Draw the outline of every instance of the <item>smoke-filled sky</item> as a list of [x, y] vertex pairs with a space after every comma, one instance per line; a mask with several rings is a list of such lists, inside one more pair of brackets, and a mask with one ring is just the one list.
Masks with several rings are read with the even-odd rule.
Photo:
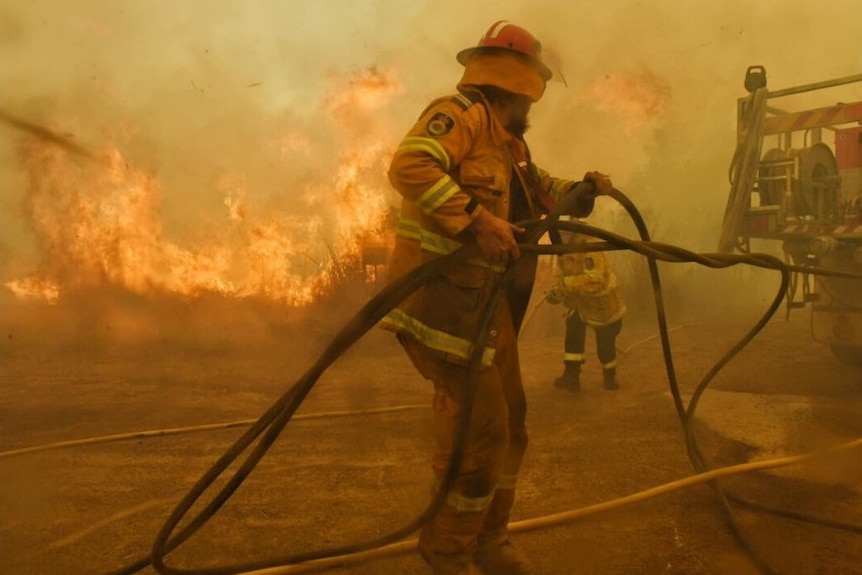
[[[385, 180], [386, 157], [431, 98], [452, 92], [461, 72], [454, 53], [475, 43], [489, 25], [502, 18], [527, 27], [541, 39], [557, 76], [533, 111], [529, 140], [537, 163], [557, 175], [579, 178], [589, 168], [608, 172], [642, 210], [656, 238], [701, 252], [715, 249], [727, 193], [727, 170], [734, 144], [736, 99], [745, 94], [741, 83], [748, 65], [765, 65], [772, 89], [860, 73], [862, 62], [862, 0], [837, 0], [825, 4], [799, 0], [696, 2], [685, 0], [475, 1], [327, 0], [5, 0], [0, 6], [0, 112], [40, 125], [94, 152], [101, 168], [92, 168], [93, 160], [26, 148], [33, 136], [0, 123], [0, 282], [42, 273], [56, 279], [97, 271], [75, 259], [94, 242], [136, 229], [138, 235], [119, 250], [159, 252], [145, 264], [155, 270], [142, 282], [173, 290], [183, 278], [165, 276], [165, 266], [206, 275], [213, 284], [230, 280], [236, 289], [250, 282], [231, 259], [269, 258], [265, 250], [302, 251], [305, 263], [319, 267], [334, 244], [370, 225], [370, 213], [396, 201]], [[295, 256], [271, 268], [274, 273], [298, 273]], [[242, 236], [246, 254], [215, 251]], [[119, 258], [107, 267], [141, 267], [140, 261]], [[93, 221], [111, 216], [107, 231], [92, 232]], [[120, 273], [114, 280], [134, 286], [136, 279]], [[133, 211], [136, 221], [122, 222]]]

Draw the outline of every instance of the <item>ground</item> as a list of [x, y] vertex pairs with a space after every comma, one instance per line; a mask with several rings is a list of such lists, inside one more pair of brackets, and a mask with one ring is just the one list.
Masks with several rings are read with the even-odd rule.
[[[224, 304], [161, 306], [156, 313], [136, 301], [114, 300], [112, 310], [90, 318], [79, 310], [39, 310], [6, 300], [3, 305], [0, 416], [0, 571], [5, 575], [98, 575], [116, 570], [147, 554], [167, 515], [211, 465], [310, 367], [350, 313], [298, 318], [245, 310], [224, 318]], [[522, 334], [522, 361], [529, 404], [530, 441], [513, 516], [513, 540], [533, 559], [538, 574], [665, 574], [710, 575], [769, 573], [754, 566], [757, 559], [774, 572], [789, 575], [846, 575], [862, 573], [862, 459], [858, 448], [799, 464], [729, 476], [719, 481], [734, 514], [729, 516], [718, 493], [704, 483], [678, 488], [557, 523], [536, 526], [531, 519], [609, 502], [694, 475], [682, 428], [674, 406], [655, 322], [642, 318], [627, 322], [619, 339], [621, 390], [603, 391], [591, 341], [580, 394], [556, 390], [551, 383], [561, 370], [561, 320], [556, 311], [543, 308]], [[169, 565], [199, 569], [252, 564], [299, 553], [368, 541], [409, 525], [424, 509], [429, 497], [429, 387], [411, 369], [389, 334], [375, 329], [342, 356], [320, 379], [264, 459], [212, 520], [168, 557]], [[698, 446], [709, 468], [807, 453], [862, 438], [862, 370], [837, 362], [827, 348], [811, 340], [804, 310], [786, 319], [782, 311], [713, 380], [699, 402], [693, 427]], [[670, 320], [673, 365], [686, 403], [703, 377], [755, 322], [758, 315], [711, 312]], [[378, 557], [331, 568], [327, 573], [424, 575], [428, 570], [408, 544]], [[809, 520], [791, 519], [732, 502], [741, 499], [799, 514]], [[99, 437], [90, 444], [66, 446], [53, 443]], [[160, 434], [110, 438], [115, 434], [158, 430]], [[747, 554], [731, 525], [753, 552]], [[37, 445], [47, 449], [16, 452]]]

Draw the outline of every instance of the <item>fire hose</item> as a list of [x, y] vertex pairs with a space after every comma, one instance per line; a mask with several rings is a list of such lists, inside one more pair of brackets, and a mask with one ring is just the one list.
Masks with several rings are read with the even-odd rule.
[[[518, 533], [559, 525], [588, 516], [638, 502], [683, 488], [713, 481], [720, 478], [737, 474], [798, 464], [833, 453], [862, 447], [862, 437], [852, 441], [836, 446], [824, 451], [728, 466], [714, 469], [619, 498], [572, 510], [515, 522], [509, 524], [509, 532]], [[411, 539], [365, 552], [313, 561], [301, 564], [247, 572], [241, 575], [294, 575], [300, 573], [316, 572], [329, 568], [340, 567], [416, 550], [418, 539]]]
[[[585, 224], [560, 222], [558, 217], [565, 212], [566, 201], [543, 220], [518, 223], [530, 230], [527, 243], [520, 245], [521, 251], [539, 254], [557, 254], [586, 250], [573, 246], [537, 246], [538, 240], [551, 229], [567, 229], [602, 239], [604, 244], [591, 243], [589, 251], [628, 249], [647, 256], [657, 312], [662, 349], [673, 401], [684, 430], [689, 459], [701, 477], [709, 474], [707, 463], [696, 442], [691, 426], [699, 398], [717, 373], [756, 336], [774, 314], [786, 294], [791, 271], [836, 277], [862, 279], [862, 275], [789, 265], [771, 256], [759, 254], [732, 255], [723, 253], [700, 255], [672, 246], [651, 242], [642, 218], [632, 202], [617, 189], [610, 195], [624, 206], [636, 225], [642, 241], [638, 243]], [[343, 353], [375, 325], [390, 310], [451, 262], [477, 255], [474, 244], [427, 264], [381, 291], [349, 321], [313, 366], [211, 467], [180, 502], [157, 535], [150, 555], [112, 573], [118, 575], [135, 573], [150, 565], [163, 574], [234, 574], [359, 553], [391, 544], [416, 531], [441, 505], [457, 471], [461, 459], [463, 430], [469, 425], [475, 379], [488, 327], [501, 294], [511, 280], [511, 265], [502, 276], [482, 316], [468, 367], [470, 373], [467, 398], [456, 433], [456, 445], [445, 475], [432, 502], [416, 520], [387, 536], [362, 544], [296, 555], [271, 561], [204, 570], [178, 570], [164, 564], [164, 556], [179, 546], [210, 519], [241, 484], [272, 445], [322, 373]], [[710, 370], [697, 387], [687, 407], [682, 403], [673, 365], [656, 261], [693, 262], [712, 268], [722, 268], [744, 263], [781, 272], [781, 288], [767, 311], [750, 331]], [[765, 573], [773, 573], [771, 569], [760, 561], [742, 536], [733, 517], [730, 501], [794, 519], [809, 521], [840, 529], [862, 532], [862, 527], [816, 518], [747, 501], [726, 492], [714, 484], [730, 517], [734, 534]], [[183, 517], [212, 484], [262, 434], [257, 445], [221, 491], [187, 526], [171, 537]], [[25, 121], [0, 110], [0, 121], [58, 145], [75, 154], [93, 158], [86, 149], [42, 126]], [[1, 452], [0, 456], [18, 455], [52, 446]], [[587, 190], [582, 183], [567, 199], [571, 202]], [[59, 443], [61, 447], [85, 443], [85, 441]], [[141, 434], [123, 434], [109, 440], [121, 439]], [[234, 422], [226, 427], [246, 425], [250, 422]], [[183, 430], [166, 430], [173, 433]]]
[[[646, 257], [649, 265], [665, 364], [674, 404], [684, 429], [689, 458], [700, 473], [707, 469], [707, 464], [697, 445], [691, 426], [699, 398], [717, 372], [748, 344], [766, 324], [781, 304], [793, 267], [770, 255], [758, 254], [698, 254], [670, 245], [650, 241], [646, 226], [634, 205], [622, 192], [614, 189], [610, 195], [628, 211], [641, 235], [640, 242], [582, 223], [559, 221], [559, 216], [567, 212], [580, 195], [590, 192], [591, 184], [581, 183], [546, 218], [517, 223], [528, 229], [527, 239], [520, 247], [522, 251], [539, 255], [571, 252], [628, 249]], [[420, 529], [443, 503], [457, 474], [463, 452], [465, 430], [469, 427], [476, 379], [487, 334], [497, 305], [513, 277], [511, 264], [502, 274], [483, 312], [476, 330], [468, 366], [468, 387], [457, 428], [453, 451], [446, 471], [432, 500], [418, 517], [400, 529], [369, 541], [264, 560], [204, 569], [180, 569], [166, 564], [165, 557], [185, 542], [223, 506], [267, 452], [325, 370], [398, 304], [451, 263], [479, 255], [475, 244], [469, 244], [453, 253], [427, 263], [384, 288], [350, 319], [308, 371], [293, 384], [203, 475], [176, 506], [155, 537], [150, 554], [111, 574], [129, 575], [150, 566], [163, 575], [231, 575], [277, 568], [366, 552], [400, 542]], [[697, 263], [712, 268], [724, 268], [744, 263], [781, 272], [781, 286], [769, 308], [755, 325], [709, 372], [698, 387], [688, 406], [682, 401], [675, 375], [656, 261]], [[586, 246], [538, 245], [539, 238], [554, 228], [582, 233], [603, 240]], [[200, 511], [179, 528], [179, 524], [218, 478], [251, 447], [250, 452], [222, 487]], [[820, 274], [861, 279], [858, 274], [817, 270]], [[738, 529], [733, 531], [751, 554]], [[730, 511], [729, 497], [723, 495], [725, 507]]]

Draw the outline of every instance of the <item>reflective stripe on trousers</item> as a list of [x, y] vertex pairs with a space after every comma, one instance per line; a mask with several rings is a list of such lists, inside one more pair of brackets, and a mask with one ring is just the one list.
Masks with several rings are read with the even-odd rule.
[[[585, 359], [584, 354], [587, 326], [576, 311], [568, 316], [566, 322], [566, 329], [564, 361], [584, 363]], [[610, 369], [616, 366], [617, 361], [616, 344], [616, 338], [621, 330], [622, 320], [620, 319], [607, 326], [595, 327], [596, 348], [600, 363], [604, 369]]]
[[[420, 541], [424, 551], [434, 553], [472, 553], [479, 541], [496, 539], [505, 535], [511, 507], [514, 501], [514, 487], [528, 441], [526, 427], [526, 401], [521, 377], [516, 338], [508, 304], [504, 299], [499, 305], [498, 347], [494, 365], [481, 369], [477, 375], [470, 425], [466, 434], [460, 469], [446, 502], [425, 528]], [[437, 479], [442, 480], [450, 459], [468, 382], [467, 368], [438, 358], [411, 338], [403, 338], [402, 342], [415, 365], [434, 385], [433, 405], [435, 450], [432, 460], [432, 468]]]

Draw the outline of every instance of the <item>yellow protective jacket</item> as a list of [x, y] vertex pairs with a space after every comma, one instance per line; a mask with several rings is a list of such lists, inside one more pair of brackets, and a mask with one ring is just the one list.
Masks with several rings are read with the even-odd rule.
[[[541, 211], [537, 190], [556, 198], [569, 191], [576, 182], [551, 177], [531, 163], [525, 142], [509, 133], [496, 118], [481, 93], [469, 89], [432, 101], [396, 149], [388, 174], [391, 183], [403, 198], [395, 243], [388, 266], [390, 278], [394, 280], [425, 262], [453, 252], [475, 238], [467, 228], [484, 208], [496, 216], [511, 221], [537, 218]], [[438, 277], [433, 278], [381, 321], [381, 327], [411, 336], [448, 360], [463, 364], [470, 358], [479, 318], [502, 270], [479, 258], [454, 264]], [[534, 282], [536, 256], [523, 256], [516, 264], [515, 278], [506, 298], [517, 328], [524, 314]], [[485, 365], [493, 363], [496, 327], [491, 328], [482, 358]], [[578, 202], [576, 217], [592, 212], [594, 200], [586, 197]]]
[[622, 318], [627, 310], [621, 295], [616, 276], [604, 252], [586, 252], [584, 253], [569, 253], [558, 256], [554, 271], [555, 281], [555, 289], [561, 294], [563, 303], [571, 313], [578, 313], [583, 322], [594, 327], [603, 327], [609, 325]]

